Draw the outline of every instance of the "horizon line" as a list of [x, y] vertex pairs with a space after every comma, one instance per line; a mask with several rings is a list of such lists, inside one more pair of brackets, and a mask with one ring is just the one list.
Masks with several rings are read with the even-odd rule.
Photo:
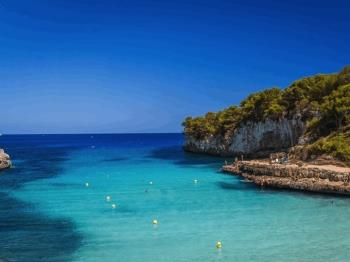
[[43, 135], [41, 136], [50, 135], [130, 135], [135, 134], [133, 135], [142, 134], [144, 135], [149, 134], [149, 135], [156, 134], [183, 134], [183, 132], [130, 132], [126, 133], [1, 133], [0, 137], [3, 136], [22, 135]]

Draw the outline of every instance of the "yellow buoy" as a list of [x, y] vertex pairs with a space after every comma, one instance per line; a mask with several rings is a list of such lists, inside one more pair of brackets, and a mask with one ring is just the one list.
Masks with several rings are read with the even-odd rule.
[[86, 187], [89, 187], [89, 183], [87, 181], [85, 184]]
[[106, 196], [106, 200], [107, 202], [111, 201], [111, 197], [110, 196]]
[[158, 220], [154, 219], [152, 222], [153, 225], [157, 225], [158, 224]]
[[113, 204], [111, 205], [114, 210], [117, 206], [116, 204], [115, 204]]
[[222, 243], [219, 241], [217, 241], [216, 246], [217, 249], [221, 249], [222, 247]]

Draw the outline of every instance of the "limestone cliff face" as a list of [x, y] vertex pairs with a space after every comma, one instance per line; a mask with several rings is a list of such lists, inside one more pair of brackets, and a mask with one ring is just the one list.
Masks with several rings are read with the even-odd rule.
[[243, 124], [235, 130], [232, 136], [225, 138], [212, 136], [202, 140], [198, 140], [192, 137], [185, 136], [185, 140], [184, 149], [188, 151], [199, 153], [205, 153], [217, 155], [228, 156], [242, 155], [255, 157], [268, 155], [271, 152], [286, 149], [297, 144], [305, 130], [305, 124], [298, 118], [288, 119], [284, 118], [279, 120], [272, 120], [268, 119], [260, 122], [254, 122], [250, 121]]
[[11, 166], [11, 163], [9, 155], [5, 153], [3, 149], [0, 149], [0, 170], [8, 168]]

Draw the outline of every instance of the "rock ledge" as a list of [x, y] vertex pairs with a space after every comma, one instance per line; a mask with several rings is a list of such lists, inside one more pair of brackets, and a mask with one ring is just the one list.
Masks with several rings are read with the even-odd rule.
[[222, 170], [225, 172], [231, 173], [239, 175], [252, 182], [260, 186], [307, 191], [313, 192], [326, 193], [343, 194], [350, 195], [350, 168], [346, 167], [341, 167], [330, 165], [315, 165], [305, 164], [301, 166], [294, 164], [271, 164], [267, 161], [261, 161], [253, 160], [251, 161], [240, 161], [233, 165], [229, 165], [223, 166]]

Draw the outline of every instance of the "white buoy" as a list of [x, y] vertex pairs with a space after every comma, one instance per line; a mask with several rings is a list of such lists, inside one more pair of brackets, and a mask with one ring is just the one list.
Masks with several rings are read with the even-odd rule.
[[112, 206], [112, 209], [114, 209], [118, 206], [117, 205], [113, 203], [111, 206]]
[[221, 241], [217, 241], [216, 243], [216, 247], [217, 249], [221, 249], [222, 248], [222, 244]]
[[153, 185], [153, 182], [151, 181], [148, 183], [151, 185]]
[[89, 183], [87, 181], [85, 184], [86, 187], [89, 187]]
[[109, 202], [111, 201], [111, 196], [106, 196], [106, 201]]
[[154, 219], [152, 222], [153, 225], [157, 225], [158, 224], [158, 220]]
[[194, 183], [198, 183], [198, 180], [196, 179], [194, 179]]

